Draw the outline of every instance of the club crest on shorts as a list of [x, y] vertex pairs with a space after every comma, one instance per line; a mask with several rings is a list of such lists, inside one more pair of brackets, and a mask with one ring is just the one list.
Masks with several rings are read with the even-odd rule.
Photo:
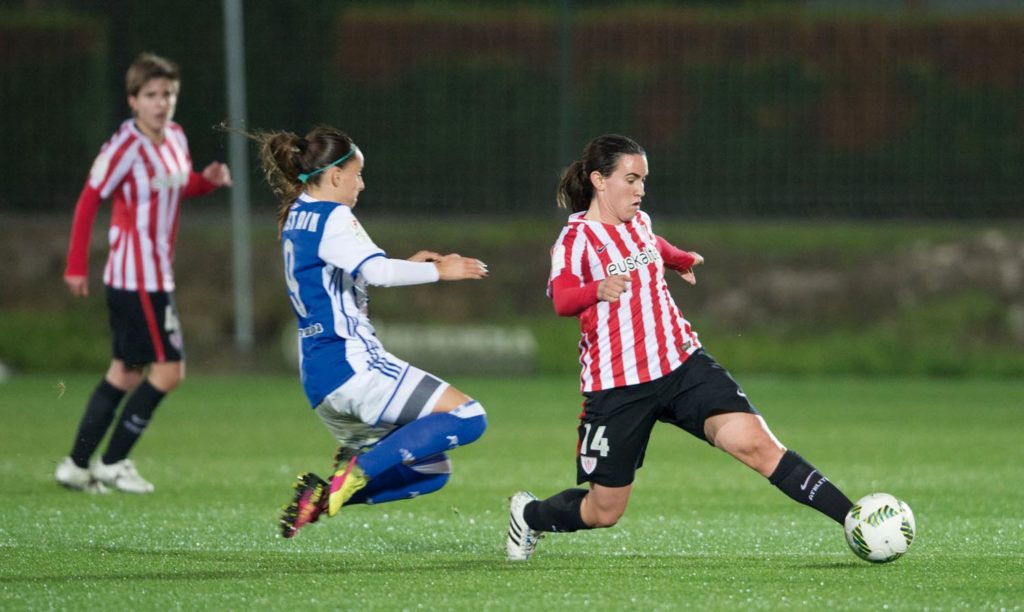
[[580, 463], [583, 470], [587, 474], [592, 474], [596, 467], [598, 461], [596, 457], [584, 456], [580, 456]]

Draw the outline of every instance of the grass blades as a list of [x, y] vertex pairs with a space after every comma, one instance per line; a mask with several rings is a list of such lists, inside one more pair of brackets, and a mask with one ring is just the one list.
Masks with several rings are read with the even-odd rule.
[[190, 378], [164, 402], [133, 456], [142, 474], [157, 486], [155, 494], [90, 496], [63, 490], [52, 481], [56, 463], [67, 452], [83, 406], [98, 377], [18, 376], [0, 385], [0, 600], [1, 609], [225, 609], [329, 606], [344, 609], [525, 609], [597, 606], [607, 609], [950, 609], [955, 608], [1020, 609], [1024, 601], [1024, 387], [1018, 381], [756, 377], [737, 374], [781, 442], [802, 454], [854, 499], [873, 491], [889, 492], [909, 503], [917, 518], [918, 537], [905, 557], [881, 567], [860, 561], [848, 550], [840, 526], [793, 502], [734, 460], [669, 426], [658, 425], [625, 518], [614, 529], [545, 536], [531, 562], [510, 564], [503, 557], [508, 495], [521, 488], [545, 497], [574, 484], [575, 425], [580, 402], [573, 378], [452, 381], [484, 404], [491, 425], [479, 443], [452, 452], [455, 471], [445, 490], [411, 501], [345, 508], [337, 517], [306, 527], [292, 541], [279, 537], [276, 520], [298, 472], [330, 468], [334, 442], [305, 403], [294, 377]]

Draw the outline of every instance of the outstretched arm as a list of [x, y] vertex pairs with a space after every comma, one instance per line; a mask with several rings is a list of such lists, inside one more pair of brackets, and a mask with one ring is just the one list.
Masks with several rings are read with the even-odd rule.
[[699, 254], [695, 252], [684, 251], [672, 245], [660, 236], [656, 236], [656, 242], [660, 253], [665, 263], [666, 267], [675, 271], [687, 282], [692, 285], [696, 283], [695, 275], [693, 271], [693, 267], [704, 263], [704, 258]]
[[486, 264], [480, 260], [461, 256], [457, 254], [448, 254], [441, 257], [434, 262], [437, 267], [439, 275], [441, 280], [453, 280], [482, 279], [488, 276], [488, 269]]
[[443, 258], [441, 254], [432, 251], [422, 250], [407, 259], [408, 261], [419, 262], [436, 262]]
[[414, 262], [428, 262], [437, 264], [440, 280], [452, 280], [481, 279], [488, 276], [488, 268], [485, 263], [477, 259], [463, 257], [457, 254], [442, 255], [436, 252], [425, 250], [421, 250], [407, 260]]
[[232, 185], [230, 172], [226, 164], [219, 162], [211, 162], [200, 174], [194, 171], [190, 172], [188, 182], [183, 191], [183, 197], [194, 197], [204, 195], [220, 187], [227, 187]]
[[444, 280], [482, 279], [487, 276], [487, 265], [478, 260], [453, 254], [444, 256], [426, 251], [421, 251], [408, 260], [392, 259], [379, 256], [370, 258], [359, 268], [359, 272], [370, 285], [387, 287], [429, 283]]

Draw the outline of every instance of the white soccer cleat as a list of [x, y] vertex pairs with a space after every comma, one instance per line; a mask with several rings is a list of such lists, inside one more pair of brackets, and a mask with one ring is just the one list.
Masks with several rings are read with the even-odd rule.
[[123, 492], [143, 494], [154, 492], [155, 486], [140, 476], [131, 460], [125, 459], [110, 465], [104, 464], [102, 460], [98, 459], [92, 463], [92, 474], [95, 479], [108, 486], [113, 487]]
[[93, 494], [102, 494], [110, 492], [107, 488], [93, 477], [89, 469], [78, 467], [69, 456], [63, 459], [58, 465], [55, 472], [55, 478], [58, 484], [69, 489], [80, 491]]
[[506, 546], [506, 556], [509, 561], [527, 561], [533, 554], [538, 540], [541, 536], [541, 532], [531, 529], [527, 524], [524, 517], [524, 510], [527, 504], [538, 499], [531, 492], [519, 491], [510, 498], [510, 520]]

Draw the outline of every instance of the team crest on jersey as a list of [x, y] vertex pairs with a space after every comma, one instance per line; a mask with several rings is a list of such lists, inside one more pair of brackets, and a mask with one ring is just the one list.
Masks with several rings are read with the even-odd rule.
[[360, 223], [356, 218], [352, 218], [351, 222], [353, 232], [358, 240], [370, 242], [370, 239], [368, 235], [362, 227]]
[[592, 474], [596, 467], [598, 459], [596, 457], [584, 456], [580, 456], [580, 463], [583, 470], [586, 474]]

